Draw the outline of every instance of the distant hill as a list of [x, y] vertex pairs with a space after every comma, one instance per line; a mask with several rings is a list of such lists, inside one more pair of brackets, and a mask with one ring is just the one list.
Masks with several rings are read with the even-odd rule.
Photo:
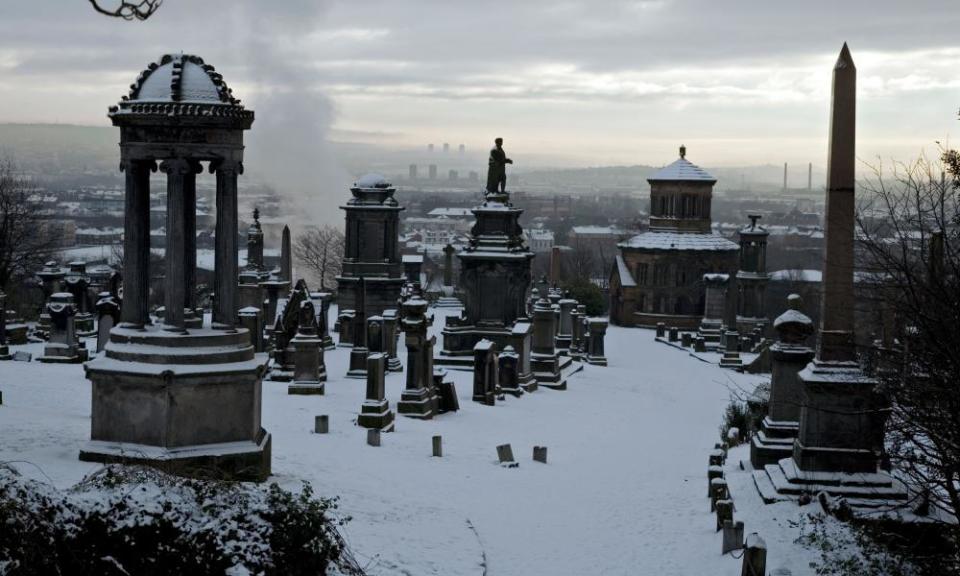
[[0, 124], [0, 156], [11, 156], [22, 170], [41, 176], [56, 177], [71, 175], [99, 174], [116, 172], [119, 157], [118, 142], [119, 134], [115, 128], [108, 126], [98, 127], [61, 124]]

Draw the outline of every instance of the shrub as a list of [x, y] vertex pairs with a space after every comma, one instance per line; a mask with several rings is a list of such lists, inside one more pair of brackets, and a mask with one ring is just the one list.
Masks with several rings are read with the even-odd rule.
[[363, 574], [349, 555], [337, 530], [338, 522], [330, 517], [337, 504], [334, 499], [315, 499], [308, 483], [297, 495], [272, 484], [267, 488], [258, 485], [177, 478], [149, 468], [114, 466], [103, 468], [69, 490], [61, 491], [39, 482], [25, 479], [10, 467], [0, 467], [0, 549], [0, 575], [69, 574], [134, 574], [150, 576], [164, 574], [324, 574], [334, 567], [344, 574]]
[[599, 316], [604, 314], [606, 310], [606, 302], [602, 290], [595, 284], [585, 279], [580, 278], [571, 281], [563, 285], [563, 289], [570, 292], [570, 297], [577, 300], [579, 304], [585, 305], [587, 314], [591, 316]]

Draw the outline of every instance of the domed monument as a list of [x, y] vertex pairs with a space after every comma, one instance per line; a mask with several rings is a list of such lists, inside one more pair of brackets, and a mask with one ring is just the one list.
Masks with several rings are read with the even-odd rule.
[[[109, 117], [120, 130], [121, 169], [126, 176], [122, 319], [111, 331], [104, 354], [85, 365], [92, 387], [91, 441], [80, 451], [82, 461], [159, 463], [184, 474], [207, 474], [230, 478], [261, 480], [269, 476], [271, 436], [261, 426], [261, 381], [268, 359], [254, 351], [249, 331], [238, 327], [238, 243], [237, 180], [243, 169], [243, 132], [251, 127], [255, 114], [242, 106], [215, 70], [196, 55], [166, 55], [141, 73], [118, 105], [110, 108]], [[212, 322], [204, 325], [202, 310], [196, 310], [196, 177], [204, 161], [216, 178], [215, 286]], [[158, 271], [150, 269], [150, 175], [158, 166], [166, 176], [166, 243], [164, 263], [164, 312], [161, 325], [154, 324], [148, 312], [149, 279]]]

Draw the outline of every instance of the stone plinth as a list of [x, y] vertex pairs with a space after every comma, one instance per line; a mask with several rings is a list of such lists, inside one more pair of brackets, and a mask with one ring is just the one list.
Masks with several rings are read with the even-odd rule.
[[52, 295], [46, 307], [46, 312], [50, 320], [50, 326], [49, 339], [44, 348], [44, 354], [36, 359], [41, 362], [52, 363], [80, 363], [87, 360], [87, 351], [79, 346], [76, 334], [74, 321], [77, 313], [72, 294], [61, 292]]
[[589, 331], [589, 349], [587, 350], [586, 359], [589, 364], [594, 365], [607, 366], [607, 359], [605, 355], [605, 348], [604, 343], [605, 335], [608, 325], [608, 320], [601, 318], [590, 318], [588, 327]]
[[267, 355], [255, 353], [245, 329], [228, 332], [204, 328], [182, 335], [151, 327], [141, 330], [118, 327], [113, 329], [103, 355], [85, 364], [86, 374], [92, 385], [91, 441], [81, 450], [80, 460], [102, 462], [132, 462], [162, 465], [187, 474], [258, 480], [264, 480], [270, 473], [270, 436], [261, 426], [261, 379], [266, 369]]
[[318, 334], [322, 341], [322, 347], [326, 350], [333, 350], [336, 346], [330, 334], [329, 327], [329, 309], [333, 298], [333, 294], [329, 292], [316, 292], [310, 296], [319, 303], [319, 307], [317, 316]]
[[366, 397], [357, 420], [357, 425], [370, 429], [376, 429], [386, 433], [394, 430], [394, 415], [389, 406], [389, 402], [385, 398], [385, 381], [386, 355], [382, 353], [375, 353], [368, 356], [366, 370], [367, 380]]
[[498, 378], [500, 390], [505, 393], [518, 397], [523, 396], [525, 389], [519, 385], [519, 357], [513, 347], [508, 345], [499, 355], [498, 360]]
[[561, 372], [560, 358], [555, 348], [555, 314], [549, 302], [542, 297], [534, 306], [531, 363], [531, 368], [538, 383], [548, 387], [565, 388], [565, 382], [562, 377]]
[[322, 341], [318, 334], [315, 322], [315, 311], [311, 301], [303, 301], [300, 305], [300, 320], [297, 334], [290, 342], [294, 350], [294, 368], [293, 381], [288, 387], [288, 394], [315, 395], [323, 395], [325, 388], [324, 383], [327, 378], [323, 356]]
[[100, 292], [98, 301], [95, 306], [97, 313], [97, 352], [103, 351], [109, 339], [110, 330], [120, 322], [120, 306], [113, 295], [109, 292]]
[[433, 389], [432, 349], [427, 337], [428, 320], [425, 315], [428, 305], [426, 301], [418, 297], [412, 297], [402, 304], [401, 330], [405, 333], [405, 343], [407, 350], [406, 385], [397, 406], [398, 413], [408, 417], [423, 419], [431, 419], [437, 409]]
[[531, 364], [531, 355], [533, 327], [528, 319], [517, 320], [511, 331], [511, 335], [508, 346], [511, 346], [515, 350], [518, 357], [517, 377], [518, 385], [528, 392], [534, 392], [537, 388], [537, 382], [534, 376]]
[[397, 355], [398, 325], [399, 317], [397, 309], [386, 309], [382, 315], [383, 321], [383, 335], [385, 350], [387, 357], [387, 369], [392, 372], [401, 372], [403, 368], [402, 364]]
[[573, 339], [573, 331], [572, 314], [578, 304], [576, 300], [564, 298], [559, 301], [560, 317], [558, 327], [558, 332], [555, 338], [555, 344], [558, 351], [562, 354], [569, 355], [571, 346]]

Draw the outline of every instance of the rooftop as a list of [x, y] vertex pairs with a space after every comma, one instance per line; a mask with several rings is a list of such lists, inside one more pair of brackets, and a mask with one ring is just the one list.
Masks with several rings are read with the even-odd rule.
[[709, 233], [701, 233], [658, 231], [650, 231], [635, 236], [618, 244], [619, 247], [626, 248], [654, 250], [679, 250], [702, 251], [730, 251], [739, 250], [739, 245], [717, 234]]
[[671, 181], [690, 181], [710, 183], [716, 183], [717, 179], [698, 166], [685, 159], [686, 150], [685, 146], [680, 146], [680, 158], [656, 172], [655, 174], [648, 178], [648, 182]]

